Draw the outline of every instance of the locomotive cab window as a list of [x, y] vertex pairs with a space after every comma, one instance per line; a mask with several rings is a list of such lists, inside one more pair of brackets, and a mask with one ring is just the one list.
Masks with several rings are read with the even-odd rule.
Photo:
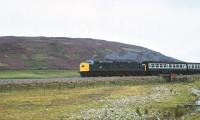
[[85, 67], [85, 65], [81, 65], [81, 67]]

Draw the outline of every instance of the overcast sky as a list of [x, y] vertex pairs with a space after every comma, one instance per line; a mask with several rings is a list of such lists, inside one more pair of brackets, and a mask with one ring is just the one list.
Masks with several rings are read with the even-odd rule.
[[102, 39], [121, 42], [130, 44], [143, 46], [162, 53], [166, 55], [174, 57], [181, 60], [193, 62], [200, 62], [200, 9], [200, 0], [0, 0], [0, 36], [8, 36], [12, 35], [17, 36], [47, 36], [82, 37]]

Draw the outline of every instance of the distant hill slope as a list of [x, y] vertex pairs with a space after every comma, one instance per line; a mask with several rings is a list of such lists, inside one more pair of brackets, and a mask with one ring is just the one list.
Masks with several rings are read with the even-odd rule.
[[146, 60], [163, 61], [179, 61], [179, 60], [166, 56], [162, 54], [143, 47], [133, 45], [129, 45], [116, 42], [112, 42], [87, 38], [76, 38], [54, 37], [20, 37], [9, 36], [5, 37], [0, 37], [0, 69], [55, 69], [53, 68], [60, 69], [78, 69], [79, 62], [88, 59], [97, 59], [104, 60], [102, 59], [121, 60], [129, 60], [142, 61]]

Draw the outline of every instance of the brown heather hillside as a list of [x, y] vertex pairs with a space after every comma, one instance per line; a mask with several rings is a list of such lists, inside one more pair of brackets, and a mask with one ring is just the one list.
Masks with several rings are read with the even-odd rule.
[[164, 55], [160, 53], [139, 46], [123, 44], [122, 43], [105, 41], [106, 40], [99, 40], [87, 38], [77, 38], [55, 37], [21, 37], [7, 36], [5, 37], [0, 37], [0, 69], [78, 69], [79, 63], [84, 60], [89, 59], [97, 59], [104, 60], [102, 59], [121, 60], [133, 60], [141, 62], [145, 60], [168, 61], [177, 61], [179, 60]]

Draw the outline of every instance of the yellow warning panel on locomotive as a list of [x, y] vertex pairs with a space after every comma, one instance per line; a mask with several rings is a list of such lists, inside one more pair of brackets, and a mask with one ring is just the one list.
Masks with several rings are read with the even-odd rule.
[[89, 64], [84, 62], [83, 62], [81, 63], [80, 64], [80, 72], [85, 72], [89, 71]]

